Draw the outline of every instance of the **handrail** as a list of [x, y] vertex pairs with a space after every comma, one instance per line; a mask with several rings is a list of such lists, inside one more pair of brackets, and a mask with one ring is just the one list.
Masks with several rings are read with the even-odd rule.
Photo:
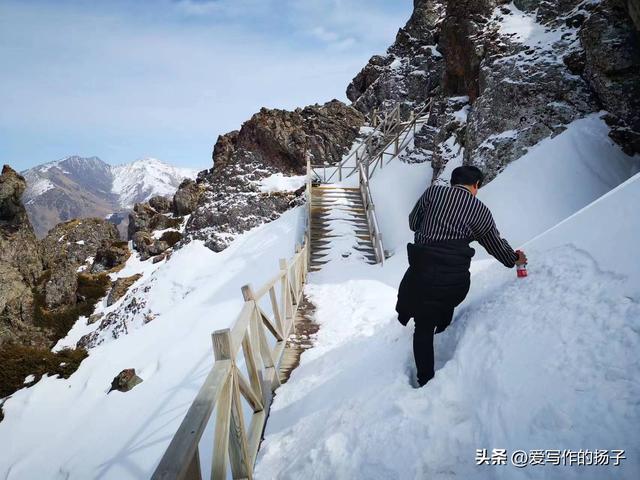
[[369, 186], [369, 181], [363, 164], [359, 163], [359, 178], [360, 190], [365, 210], [368, 227], [373, 245], [377, 263], [384, 264], [385, 256], [384, 250], [382, 242], [382, 237], [375, 213], [375, 207]]
[[[379, 124], [374, 125], [374, 130], [367, 135], [363, 140], [361, 140], [355, 150], [351, 151], [347, 157], [343, 159], [336, 165], [330, 167], [336, 169], [327, 177], [327, 165], [317, 165], [311, 166], [312, 171], [323, 183], [327, 183], [333, 179], [338, 174], [338, 182], [343, 180], [342, 169], [345, 168], [347, 163], [355, 157], [356, 165], [346, 177], [352, 175], [361, 159], [369, 155], [373, 139], [380, 136], [384, 137], [395, 131], [400, 122], [400, 105], [398, 104], [380, 120]], [[322, 177], [317, 173], [322, 168]], [[364, 147], [365, 152], [361, 152]]]
[[[319, 165], [311, 165], [311, 171], [321, 182], [328, 183], [337, 175], [339, 181], [352, 175], [358, 171], [360, 163], [365, 163], [369, 177], [373, 174], [378, 166], [382, 168], [384, 164], [384, 155], [392, 157], [385, 163], [388, 163], [402, 153], [410, 143], [409, 133], [413, 130], [415, 135], [417, 125], [427, 123], [431, 115], [433, 104], [433, 99], [425, 104], [417, 111], [412, 111], [410, 119], [406, 121], [401, 120], [399, 104], [394, 107], [373, 130], [370, 134], [366, 136], [350, 154], [335, 166]], [[386, 142], [373, 148], [373, 139], [381, 136]], [[355, 156], [355, 166], [347, 165]], [[394, 144], [394, 149], [392, 153], [386, 151]], [[327, 176], [327, 168], [334, 170]], [[343, 175], [343, 169], [347, 169], [347, 173]], [[376, 118], [380, 117], [376, 112]], [[429, 112], [425, 115], [427, 108]]]
[[[409, 121], [402, 121], [400, 114], [400, 105], [398, 104], [377, 123], [381, 117], [377, 111], [373, 112], [373, 122], [374, 130], [360, 142], [358, 146], [344, 159], [336, 166], [331, 174], [327, 177], [327, 165], [313, 167], [307, 158], [307, 183], [310, 184], [312, 174], [316, 175], [322, 182], [327, 183], [337, 174], [340, 181], [343, 177], [342, 168], [350, 169], [345, 178], [350, 176], [357, 171], [359, 175], [359, 186], [365, 210], [368, 227], [373, 245], [377, 263], [384, 264], [385, 255], [381, 234], [375, 211], [375, 207], [369, 184], [369, 180], [378, 166], [381, 170], [385, 163], [385, 155], [390, 156], [387, 164], [403, 152], [410, 142], [410, 134], [412, 130], [415, 136], [417, 125], [427, 123], [431, 116], [433, 105], [433, 99], [416, 112], [412, 111]], [[382, 136], [383, 143], [373, 148], [373, 139]], [[345, 166], [355, 156], [355, 166]], [[386, 151], [393, 145], [393, 152]], [[317, 171], [322, 168], [322, 177]], [[364, 153], [360, 156], [360, 151], [364, 148]], [[310, 195], [308, 205], [310, 209]]]
[[[279, 272], [255, 292], [249, 284], [242, 287], [244, 304], [232, 327], [216, 331], [212, 335], [215, 363], [174, 436], [153, 475], [152, 480], [202, 480], [198, 444], [214, 410], [216, 414], [211, 479], [222, 480], [227, 478], [227, 468], [229, 463], [233, 478], [253, 479], [253, 469], [269, 412], [274, 390], [280, 385], [278, 371], [287, 339], [294, 330], [295, 316], [300, 303], [309, 265], [309, 233], [307, 229], [304, 244], [296, 247], [296, 252], [291, 260], [281, 259]], [[253, 411], [248, 429], [244, 422], [242, 397]], [[273, 313], [269, 315], [259, 306], [259, 301], [268, 295]], [[237, 357], [241, 349], [248, 377], [238, 368]], [[272, 347], [267, 340], [270, 335], [275, 342]], [[310, 179], [307, 185], [310, 200]]]

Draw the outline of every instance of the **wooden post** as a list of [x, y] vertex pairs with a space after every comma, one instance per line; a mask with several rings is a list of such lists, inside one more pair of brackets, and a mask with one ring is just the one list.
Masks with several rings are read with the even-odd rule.
[[289, 290], [288, 267], [286, 259], [280, 259], [279, 264], [280, 268], [283, 273], [281, 284], [281, 296], [282, 306], [281, 310], [283, 315], [284, 324], [283, 337], [287, 338], [291, 332], [291, 310], [289, 298]]
[[235, 360], [232, 356], [231, 333], [230, 329], [225, 329], [213, 333], [213, 340], [214, 352], [216, 360], [231, 360], [234, 366], [231, 370], [231, 409], [229, 435], [229, 455], [233, 477], [234, 479], [245, 478], [252, 479], [252, 467], [250, 464], [248, 447], [241, 402], [240, 393], [235, 371]]
[[193, 457], [185, 473], [185, 480], [202, 480], [201, 472], [201, 468], [199, 454], [199, 450], [197, 446]]
[[232, 377], [232, 397], [231, 416], [229, 440], [230, 441], [229, 452], [232, 474], [234, 479], [247, 479], [251, 480], [253, 477], [253, 465], [250, 459], [246, 429], [244, 423], [244, 415], [242, 410], [241, 399], [237, 376], [234, 370]]
[[[257, 308], [253, 310], [250, 322], [249, 323], [250, 327], [249, 329], [251, 342], [255, 350], [259, 344], [259, 337], [256, 328], [258, 328], [256, 320], [258, 316]], [[242, 294], [245, 302], [250, 301], [256, 301], [254, 293], [250, 285], [245, 285], [241, 287]], [[262, 363], [257, 363], [258, 369], [262, 369]]]
[[212, 480], [226, 480], [227, 476], [227, 466], [229, 443], [229, 437], [231, 417], [231, 403], [232, 399], [231, 376], [229, 376], [223, 386], [223, 392], [217, 405], [217, 409], [214, 438], [214, 448], [211, 475]]

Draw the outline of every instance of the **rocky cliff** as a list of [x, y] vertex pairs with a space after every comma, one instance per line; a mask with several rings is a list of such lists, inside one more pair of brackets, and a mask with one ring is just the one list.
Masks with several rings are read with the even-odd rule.
[[434, 100], [432, 120], [417, 135], [414, 156], [432, 161], [435, 180], [443, 173], [446, 165], [473, 164], [483, 168], [490, 180], [505, 166], [543, 138], [561, 132], [566, 124], [591, 112], [606, 110], [612, 137], [629, 153], [640, 153], [640, 48], [637, 31], [624, 0], [516, 0], [512, 2], [497, 0], [415, 0], [413, 14], [385, 55], [375, 55], [347, 88], [347, 94], [354, 106], [365, 114], [401, 103], [406, 111]]
[[26, 180], [9, 167], [5, 166], [0, 177], [0, 270], [2, 281], [0, 285], [0, 346], [6, 342], [10, 342], [49, 347], [65, 334], [79, 316], [90, 312], [96, 300], [106, 293], [111, 283], [105, 273], [122, 266], [130, 254], [125, 242], [121, 242], [116, 227], [105, 220], [94, 218], [74, 220], [56, 225], [42, 241], [37, 240], [21, 199], [26, 186]]
[[186, 224], [181, 234], [183, 243], [196, 239], [204, 241], [206, 246], [215, 251], [220, 251], [227, 247], [236, 235], [278, 217], [286, 210], [301, 203], [303, 190], [264, 191], [261, 182], [273, 175], [282, 174], [289, 176], [304, 175], [306, 171], [305, 153], [315, 162], [332, 164], [338, 161], [347, 153], [365, 120], [364, 115], [356, 109], [334, 100], [322, 105], [314, 105], [290, 111], [263, 108], [237, 130], [219, 137], [213, 149], [213, 167], [198, 174], [196, 181], [185, 180], [179, 187], [170, 205], [157, 201], [137, 204], [130, 216], [129, 237], [133, 239], [135, 248], [146, 258], [160, 255], [171, 246], [153, 234], [153, 230], [180, 229], [181, 221], [186, 220]]
[[21, 199], [26, 187], [26, 179], [5, 164], [0, 175], [0, 279], [0, 346], [6, 339], [19, 340], [23, 339], [39, 343], [44, 340], [43, 334], [35, 326], [33, 321], [34, 299], [32, 290], [38, 283], [43, 271], [43, 267], [37, 240]]
[[66, 334], [80, 316], [89, 316], [93, 311], [95, 303], [106, 294], [112, 284], [107, 274], [123, 266], [130, 253], [125, 242], [120, 241], [117, 227], [103, 219], [93, 218], [69, 221], [55, 226], [44, 239], [38, 242], [22, 200], [27, 180], [8, 166], [4, 166], [0, 179], [0, 292], [0, 357], [4, 363], [0, 378], [0, 398], [21, 386], [25, 377], [30, 374], [56, 373], [67, 376], [74, 370], [69, 368], [60, 369], [60, 362], [77, 365], [84, 357], [83, 353], [65, 352], [58, 355], [50, 352], [51, 347]]

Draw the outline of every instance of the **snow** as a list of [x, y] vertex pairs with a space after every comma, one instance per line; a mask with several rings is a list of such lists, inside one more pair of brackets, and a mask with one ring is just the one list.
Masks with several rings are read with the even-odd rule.
[[[544, 142], [512, 165], [482, 191], [490, 208], [503, 211], [501, 226], [507, 239], [522, 238], [530, 260], [529, 277], [522, 279], [493, 260], [474, 261], [471, 291], [446, 332], [436, 337], [436, 376], [424, 389], [413, 389], [412, 328], [403, 328], [395, 319], [396, 288], [407, 265], [402, 249], [411, 236], [405, 218], [430, 177], [422, 165], [400, 165], [373, 179], [372, 186], [386, 247], [396, 251], [383, 268], [335, 260], [312, 276], [306, 292], [317, 307], [316, 320], [320, 325], [316, 345], [302, 355], [301, 363], [275, 397], [256, 469], [256, 479], [485, 478], [508, 479], [533, 478], [639, 478], [640, 379], [640, 261], [635, 253], [640, 232], [640, 174], [605, 193], [638, 169], [609, 142], [599, 117], [573, 123], [564, 134]], [[621, 466], [475, 466], [476, 448], [517, 450], [553, 449], [626, 450]], [[403, 189], [393, 188], [402, 176]], [[518, 194], [530, 200], [520, 204]]]
[[306, 182], [306, 175], [296, 176], [286, 176], [281, 173], [277, 173], [265, 178], [260, 182], [259, 187], [260, 191], [264, 193], [295, 191], [304, 186]]
[[[398, 284], [406, 268], [405, 244], [412, 240], [406, 216], [431, 180], [431, 165], [392, 162], [370, 180], [385, 249], [394, 255], [383, 265], [368, 265], [355, 255], [331, 255], [331, 262], [311, 276], [305, 292], [316, 306], [316, 320], [320, 325], [314, 348], [306, 350], [288, 382], [277, 390], [256, 467], [257, 479], [413, 479], [640, 478], [640, 406], [640, 323], [640, 261], [636, 252], [640, 226], [640, 187], [639, 160], [627, 157], [608, 138], [606, 125], [597, 114], [570, 124], [565, 132], [538, 144], [481, 190], [480, 197], [492, 210], [503, 235], [514, 245], [523, 245], [529, 257], [529, 277], [522, 279], [479, 251], [472, 265], [472, 288], [447, 331], [436, 337], [436, 376], [424, 389], [413, 389], [412, 327], [398, 324], [394, 310]], [[154, 265], [132, 256], [118, 276], [144, 273], [136, 284], [156, 319], [146, 324], [137, 317], [125, 334], [96, 346], [69, 380], [44, 376], [35, 386], [17, 391], [3, 406], [5, 418], [0, 424], [0, 477], [10, 480], [37, 478], [148, 479], [213, 363], [209, 333], [232, 323], [242, 303], [240, 285], [250, 282], [257, 286], [274, 274], [279, 257], [289, 257], [300, 235], [303, 209], [299, 208], [238, 237], [226, 251], [214, 254], [197, 241], [174, 253], [169, 261]], [[526, 449], [626, 449], [621, 466], [475, 466], [476, 449]], [[122, 368], [134, 368], [144, 382], [127, 393], [107, 393], [111, 380]], [[72, 344], [95, 327], [82, 318], [55, 349]], [[212, 461], [210, 441], [200, 449], [204, 468]], [[331, 220], [339, 229], [340, 215]], [[102, 303], [97, 311], [109, 311]]]
[[26, 376], [23, 383], [26, 384], [32, 383], [35, 379], [35, 376], [31, 374], [31, 375]]
[[454, 118], [462, 124], [464, 124], [467, 122], [467, 118], [471, 108], [470, 105], [466, 105], [457, 111], [453, 114]]
[[145, 201], [155, 195], [166, 196], [172, 196], [181, 182], [186, 178], [195, 178], [197, 173], [195, 170], [175, 167], [154, 158], [143, 158], [128, 164], [117, 166], [112, 168], [114, 179], [111, 192], [118, 195], [121, 208], [131, 208], [135, 202]]
[[529, 47], [550, 48], [561, 39], [564, 29], [551, 29], [537, 22], [535, 13], [526, 13], [520, 10], [512, 3], [508, 7], [510, 13], [503, 16], [500, 26], [500, 33], [510, 37], [514, 40]]
[[[132, 479], [149, 478], [212, 365], [211, 332], [232, 324], [243, 303], [240, 287], [249, 281], [258, 287], [278, 271], [278, 258], [292, 257], [305, 210], [297, 207], [275, 220], [239, 236], [227, 250], [215, 254], [196, 241], [173, 254], [172, 258], [139, 281], [150, 288], [146, 294], [150, 305], [158, 317], [142, 327], [130, 329], [128, 334], [91, 349], [89, 356], [68, 380], [44, 376], [35, 386], [17, 391], [3, 405], [5, 417], [0, 424], [0, 477], [9, 480], [38, 478], [55, 479], [71, 478]], [[123, 368], [134, 368], [144, 382], [128, 393], [114, 392], [107, 394], [112, 380]], [[140, 270], [133, 258], [119, 275], [126, 276]], [[78, 332], [69, 334], [78, 338]]]
[[516, 130], [508, 130], [497, 134], [493, 134], [488, 137], [482, 143], [478, 148], [488, 148], [494, 150], [495, 148], [493, 142], [496, 140], [508, 140], [517, 138], [519, 132]]
[[50, 190], [55, 188], [55, 186], [52, 182], [45, 178], [39, 178], [35, 177], [35, 182], [29, 184], [29, 199], [34, 199], [32, 198], [43, 194]]
[[608, 136], [608, 127], [599, 114], [594, 114], [570, 123], [566, 130], [555, 137], [546, 139], [530, 149], [527, 154], [511, 164], [494, 180], [480, 190], [479, 198], [490, 207], [499, 230], [504, 225], [518, 225], [509, 233], [508, 238], [513, 246], [518, 245], [545, 231], [620, 184], [640, 169], [640, 159], [627, 156]]

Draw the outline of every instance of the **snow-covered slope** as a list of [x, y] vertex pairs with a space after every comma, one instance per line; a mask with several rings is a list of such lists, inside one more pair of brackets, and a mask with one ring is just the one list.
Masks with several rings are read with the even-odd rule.
[[[640, 271], [640, 264], [626, 253], [637, 244], [640, 216], [627, 217], [626, 202], [637, 205], [640, 200], [640, 175], [529, 245], [530, 277], [519, 281], [513, 272], [495, 263], [472, 278], [472, 290], [449, 329], [436, 339], [437, 373], [426, 388], [416, 390], [409, 385], [412, 374], [411, 329], [398, 325], [393, 310], [396, 288], [406, 264], [401, 256], [395, 257], [383, 268], [335, 266], [318, 274], [309, 289], [321, 325], [316, 347], [304, 353], [302, 363], [275, 398], [255, 477], [267, 479], [474, 478], [638, 478], [640, 443], [639, 375], [640, 315], [637, 278], [622, 276], [623, 271]], [[521, 469], [510, 466], [475, 465], [476, 449], [531, 450], [625, 449], [627, 459], [619, 466], [530, 466]], [[601, 223], [604, 214], [607, 228], [599, 231], [595, 240], [572, 245], [586, 227]], [[624, 295], [629, 287], [635, 288], [635, 298]], [[628, 259], [633, 267], [617, 268]], [[610, 252], [612, 244], [621, 249], [615, 255]]]
[[[597, 200], [605, 188], [625, 179], [615, 165], [631, 165], [608, 142], [592, 141], [593, 129], [577, 122], [565, 136], [550, 140], [553, 166], [540, 156], [519, 159], [511, 168], [533, 182], [493, 182], [482, 196], [493, 210], [503, 210], [500, 226], [505, 237], [529, 240], [518, 233], [532, 217], [531, 236], [550, 223], [575, 214], [526, 244], [530, 260], [528, 279], [517, 279], [515, 273], [490, 260], [474, 261], [471, 291], [448, 330], [436, 338], [436, 377], [423, 389], [411, 388], [414, 369], [411, 347], [412, 323], [405, 329], [397, 322], [394, 310], [397, 286], [406, 267], [404, 244], [412, 238], [405, 217], [430, 177], [419, 166], [397, 165], [372, 181], [386, 247], [397, 252], [382, 268], [337, 260], [313, 276], [307, 292], [317, 307], [316, 318], [320, 325], [316, 346], [303, 354], [301, 364], [275, 398], [255, 477], [287, 479], [550, 478], [638, 478], [640, 471], [640, 408], [637, 401], [640, 395], [640, 261], [635, 253], [640, 232], [640, 173]], [[476, 465], [476, 449], [508, 449], [508, 464], [514, 451], [558, 449], [560, 466], [551, 465], [553, 452], [545, 459], [547, 466]], [[574, 450], [607, 450], [609, 465], [568, 466]], [[587, 147], [572, 158], [567, 138]], [[620, 466], [614, 466], [617, 450], [626, 450]], [[528, 200], [513, 209], [516, 193]], [[407, 181], [400, 193], [394, 186], [403, 176]], [[590, 197], [596, 200], [574, 214]], [[576, 188], [589, 190], [577, 196]], [[549, 217], [539, 214], [551, 209]]]
[[180, 183], [186, 178], [195, 178], [197, 171], [192, 169], [178, 168], [154, 158], [143, 158], [128, 164], [112, 167], [113, 179], [112, 192], [118, 196], [120, 207], [125, 208], [131, 208], [135, 202], [143, 202], [155, 195], [169, 196], [174, 194]]
[[[148, 479], [214, 362], [210, 334], [233, 323], [243, 303], [240, 287], [250, 281], [260, 286], [278, 270], [277, 258], [290, 258], [300, 237], [303, 208], [289, 211], [276, 220], [241, 235], [222, 253], [214, 253], [196, 240], [175, 253], [170, 262], [155, 265], [132, 258], [117, 276], [127, 276], [139, 271], [145, 274], [134, 286], [144, 292], [144, 298], [156, 317], [146, 325], [143, 321], [128, 323], [127, 334], [90, 350], [89, 356], [69, 379], [44, 378], [33, 387], [16, 392], [3, 406], [5, 417], [0, 426], [0, 477], [7, 480], [56, 479]], [[128, 393], [108, 392], [112, 378], [125, 368], [134, 368], [144, 382]], [[77, 325], [69, 336], [82, 335], [83, 325]]]
[[509, 234], [509, 241], [518, 245], [543, 232], [612, 189], [640, 170], [640, 159], [627, 156], [608, 136], [609, 128], [599, 114], [594, 114], [572, 122], [564, 132], [553, 138], [547, 138], [532, 148], [516, 162], [509, 164], [499, 176], [480, 191], [479, 198], [491, 206], [497, 225], [517, 225]]
[[[503, 236], [525, 246], [530, 259], [530, 276], [523, 280], [491, 259], [474, 261], [472, 289], [450, 328], [436, 339], [436, 376], [424, 389], [413, 389], [412, 329], [399, 326], [394, 311], [397, 286], [407, 265], [403, 247], [412, 238], [407, 226], [407, 214], [432, 177], [429, 165], [392, 163], [372, 179], [372, 187], [386, 249], [395, 253], [382, 267], [339, 256], [311, 277], [306, 292], [316, 306], [316, 319], [321, 327], [314, 347], [303, 354], [301, 364], [276, 394], [256, 471], [256, 478], [276, 479], [561, 478], [637, 478], [640, 473], [640, 407], [640, 362], [640, 263], [635, 251], [640, 230], [640, 174], [626, 181], [637, 166], [609, 143], [598, 117], [589, 117], [533, 150], [516, 162], [497, 179], [483, 190], [483, 199], [495, 212]], [[141, 270], [145, 275], [133, 286], [146, 303], [138, 316], [125, 325], [128, 333], [94, 348], [70, 380], [44, 378], [34, 386], [17, 392], [4, 405], [5, 418], [0, 424], [0, 475], [9, 480], [37, 478], [145, 479], [153, 471], [212, 363], [210, 331], [231, 324], [242, 302], [238, 287], [250, 281], [257, 286], [273, 274], [277, 258], [290, 255], [299, 236], [303, 209], [296, 209], [269, 223], [240, 236], [229, 248], [216, 255], [196, 241], [176, 252], [168, 263], [140, 265], [134, 257], [118, 275], [125, 277]], [[476, 449], [537, 450], [626, 450], [622, 466], [540, 466], [476, 465]], [[111, 379], [123, 368], [134, 368], [145, 381], [128, 393], [107, 393]], [[70, 344], [92, 327], [79, 322], [63, 343]], [[210, 462], [211, 437], [203, 438], [203, 466]], [[505, 209], [516, 197], [522, 201], [517, 208]], [[155, 315], [148, 324], [142, 318], [148, 309]], [[519, 182], [515, 193], [512, 184], [523, 177], [535, 181]], [[585, 192], [575, 195], [576, 181]]]

